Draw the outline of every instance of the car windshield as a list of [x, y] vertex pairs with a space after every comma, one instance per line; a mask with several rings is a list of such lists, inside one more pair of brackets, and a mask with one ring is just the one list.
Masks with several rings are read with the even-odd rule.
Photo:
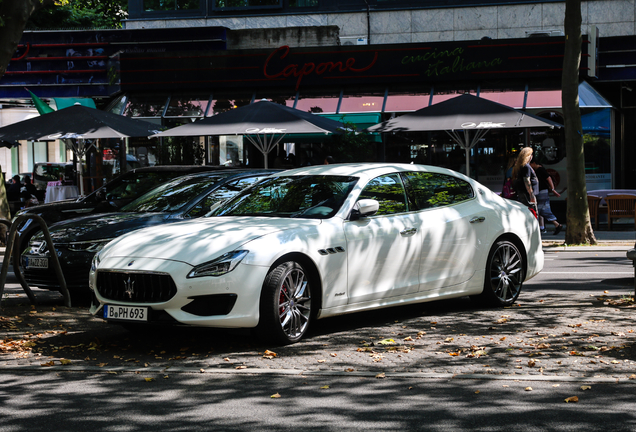
[[209, 176], [189, 176], [176, 179], [155, 188], [128, 204], [121, 208], [123, 212], [171, 212], [178, 211], [215, 184], [231, 175], [231, 173], [226, 173]]
[[261, 216], [299, 218], [326, 219], [336, 214], [357, 182], [358, 177], [315, 175], [313, 176], [282, 176], [265, 179], [251, 188], [244, 190], [232, 199], [222, 204], [210, 213], [210, 216]]

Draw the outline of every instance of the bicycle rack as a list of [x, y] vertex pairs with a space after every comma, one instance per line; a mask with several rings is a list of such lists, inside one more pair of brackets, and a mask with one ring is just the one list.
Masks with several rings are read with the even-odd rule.
[[17, 217], [11, 224], [7, 238], [5, 255], [3, 261], [0, 276], [0, 299], [3, 295], [7, 277], [10, 259], [13, 258], [13, 267], [14, 273], [30, 300], [32, 304], [36, 304], [37, 300], [31, 289], [25, 279], [20, 266], [20, 252], [21, 240], [19, 236], [17, 242], [15, 240], [17, 233], [17, 228], [21, 222], [28, 220], [32, 220], [40, 226], [44, 235], [50, 255], [50, 260], [55, 271], [60, 285], [60, 291], [63, 296], [65, 306], [71, 307], [71, 301], [69, 292], [62, 272], [57, 253], [55, 249], [46, 223], [43, 218], [37, 215], [25, 214]]

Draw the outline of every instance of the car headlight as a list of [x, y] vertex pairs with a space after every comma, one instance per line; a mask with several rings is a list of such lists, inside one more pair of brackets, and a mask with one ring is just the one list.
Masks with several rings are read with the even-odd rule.
[[113, 239], [104, 239], [106, 240], [101, 240], [82, 242], [69, 243], [68, 248], [72, 251], [99, 252], [106, 244]]
[[97, 267], [99, 264], [101, 260], [100, 257], [100, 252], [97, 252], [93, 257], [91, 264], [91, 271], [96, 271]]
[[250, 251], [244, 250], [240, 250], [227, 253], [216, 259], [196, 266], [187, 276], [187, 278], [191, 278], [207, 276], [220, 276], [231, 272], [242, 260], [248, 253]]

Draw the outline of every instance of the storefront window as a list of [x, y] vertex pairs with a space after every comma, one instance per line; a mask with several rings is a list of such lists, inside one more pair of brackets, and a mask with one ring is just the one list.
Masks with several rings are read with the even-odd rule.
[[171, 96], [165, 115], [165, 117], [182, 117], [199, 118], [204, 115], [208, 104], [208, 98], [203, 99], [201, 98], [182, 96]]
[[586, 181], [588, 190], [603, 189], [611, 189], [611, 150], [610, 145], [611, 139], [610, 135], [611, 125], [611, 109], [608, 108], [589, 112], [584, 112], [581, 117], [583, 129], [583, 135]]
[[289, 6], [290, 8], [299, 7], [313, 7], [318, 6], [319, 2], [319, 0], [290, 0], [289, 2]]
[[282, 7], [282, 0], [214, 0], [213, 5], [214, 9], [228, 10], [232, 9], [255, 8], [263, 8]]
[[156, 11], [179, 10], [185, 10], [200, 9], [200, 0], [144, 0], [143, 3], [144, 7], [144, 11], [151, 12]]
[[219, 139], [219, 162], [221, 165], [232, 166], [241, 166], [245, 165], [243, 153], [243, 136], [221, 136]]
[[141, 117], [161, 117], [163, 113], [167, 100], [167, 96], [144, 96], [140, 97], [134, 96], [130, 96], [128, 99], [127, 104], [124, 110], [123, 115], [136, 118]]
[[342, 113], [376, 112], [381, 112], [382, 110], [384, 100], [384, 96], [370, 95], [343, 95], [339, 112]]
[[[325, 95], [325, 97], [316, 97], [309, 95], [300, 95], [296, 104], [296, 109], [303, 111], [315, 113], [335, 113], [338, 107], [339, 95]], [[286, 102], [288, 106], [293, 107], [294, 100], [292, 99]]]
[[415, 111], [429, 106], [430, 96], [428, 93], [419, 93], [415, 94], [389, 94], [386, 101], [385, 112], [404, 112]]

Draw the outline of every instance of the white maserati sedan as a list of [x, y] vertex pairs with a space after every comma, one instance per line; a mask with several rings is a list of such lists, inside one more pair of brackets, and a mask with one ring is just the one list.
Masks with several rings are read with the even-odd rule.
[[134, 328], [161, 323], [232, 328], [253, 328], [261, 336], [282, 345], [300, 340], [315, 319], [365, 310], [466, 296], [491, 305], [510, 306], [519, 295], [523, 282], [541, 272], [544, 260], [537, 220], [526, 206], [502, 198], [474, 180], [456, 172], [431, 166], [382, 163], [378, 164], [339, 164], [299, 168], [272, 175], [210, 210], [208, 217], [140, 230], [122, 236], [107, 244], [93, 259], [89, 282], [94, 294], [90, 313], [99, 314], [106, 320]]

